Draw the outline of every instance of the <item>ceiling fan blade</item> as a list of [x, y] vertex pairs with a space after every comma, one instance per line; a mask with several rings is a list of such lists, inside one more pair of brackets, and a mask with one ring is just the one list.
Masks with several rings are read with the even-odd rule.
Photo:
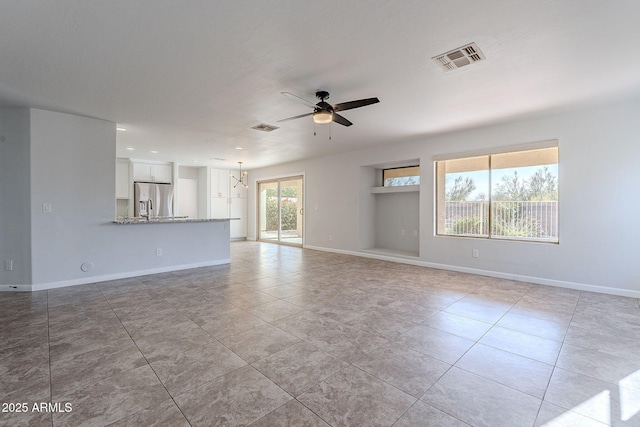
[[380, 102], [378, 98], [367, 98], [369, 99], [364, 99], [353, 101], [337, 104], [333, 106], [334, 111], [343, 111], [347, 110], [361, 107], [373, 104]]
[[297, 102], [302, 103], [310, 107], [315, 109], [317, 105], [313, 103], [288, 92], [281, 92], [283, 95]]
[[333, 122], [335, 122], [344, 126], [351, 126], [353, 123], [348, 120], [342, 116], [334, 112], [333, 115]]
[[278, 122], [282, 122], [296, 119], [312, 115], [315, 114], [312, 112], [310, 113], [304, 114], [287, 118], [280, 120], [276, 121]]

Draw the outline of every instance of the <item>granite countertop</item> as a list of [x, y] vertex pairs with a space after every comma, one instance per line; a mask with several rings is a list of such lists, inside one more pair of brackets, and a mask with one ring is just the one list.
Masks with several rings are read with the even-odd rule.
[[119, 217], [113, 222], [120, 225], [137, 224], [171, 223], [180, 223], [203, 222], [214, 222], [234, 220], [238, 220], [241, 218], [217, 218], [199, 219], [180, 216], [175, 217], [158, 217], [149, 219], [142, 217]]

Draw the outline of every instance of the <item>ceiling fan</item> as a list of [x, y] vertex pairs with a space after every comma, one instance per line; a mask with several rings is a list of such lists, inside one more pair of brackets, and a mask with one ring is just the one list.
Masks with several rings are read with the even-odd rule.
[[350, 126], [354, 124], [336, 112], [362, 107], [380, 102], [378, 98], [370, 98], [346, 102], [332, 105], [324, 101], [330, 97], [328, 91], [318, 91], [315, 96], [321, 101], [315, 104], [288, 92], [282, 92], [282, 94], [293, 100], [304, 104], [314, 109], [313, 112], [283, 119], [277, 122], [282, 122], [313, 115], [313, 119], [316, 124], [326, 124], [333, 121], [344, 126]]

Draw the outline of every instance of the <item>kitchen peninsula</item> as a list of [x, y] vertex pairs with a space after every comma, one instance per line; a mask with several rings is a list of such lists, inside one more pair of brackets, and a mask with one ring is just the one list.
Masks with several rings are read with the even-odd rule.
[[[0, 158], [9, 159], [0, 170], [0, 180], [11, 183], [0, 206], [3, 227], [0, 235], [4, 259], [11, 260], [11, 269], [0, 270], [0, 291], [36, 291], [194, 268], [230, 264], [230, 228], [239, 222], [227, 219], [238, 215], [200, 215], [201, 219], [210, 216], [223, 219], [194, 221], [172, 220], [172, 225], [150, 221], [143, 226], [115, 223], [114, 198], [116, 191], [116, 126], [113, 122], [81, 116], [30, 108], [0, 108], [0, 126], [8, 143], [0, 145]], [[129, 171], [129, 163], [123, 162], [125, 171]], [[126, 188], [131, 192], [134, 186], [131, 182]]]
[[215, 218], [201, 219], [185, 217], [158, 217], [149, 219], [145, 218], [135, 217], [124, 217], [118, 218], [113, 222], [120, 225], [137, 224], [143, 224], [166, 223], [183, 223], [206, 222], [215, 222], [235, 220], [240, 220], [240, 218]]
[[[143, 222], [147, 216], [169, 218], [169, 222], [176, 222], [180, 218], [199, 219], [220, 218], [224, 219], [233, 218], [230, 226], [230, 240], [245, 240], [247, 235], [247, 189], [241, 186], [235, 187], [230, 181], [230, 175], [239, 176], [240, 172], [232, 169], [219, 169], [206, 166], [197, 167], [182, 165], [175, 162], [164, 162], [146, 159], [117, 158], [115, 166], [116, 178], [116, 222], [126, 224]], [[146, 184], [160, 186], [172, 185], [172, 189], [168, 192], [170, 201], [164, 204], [161, 199], [153, 200], [153, 212], [147, 212], [147, 207], [144, 203], [148, 198], [159, 197], [154, 190], [139, 188], [138, 195], [145, 194], [142, 200], [136, 199], [136, 187]], [[162, 206], [171, 206], [165, 209], [158, 209]]]

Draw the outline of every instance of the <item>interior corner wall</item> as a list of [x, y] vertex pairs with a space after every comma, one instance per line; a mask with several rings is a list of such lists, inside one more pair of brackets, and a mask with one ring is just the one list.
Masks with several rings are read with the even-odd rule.
[[12, 270], [7, 270], [0, 266], [0, 285], [27, 285], [31, 283], [31, 266], [30, 197], [30, 123], [29, 110], [21, 108], [5, 108], [0, 110], [0, 264], [9, 260], [12, 264]]
[[359, 249], [364, 249], [373, 248], [376, 243], [376, 217], [368, 214], [376, 209], [376, 196], [371, 193], [371, 187], [377, 186], [377, 180], [380, 173], [375, 167], [367, 166], [363, 166], [358, 169], [360, 169], [358, 201], [359, 216], [358, 227], [359, 225], [358, 246]]
[[[255, 182], [264, 178], [304, 172], [306, 180], [306, 213], [305, 246], [357, 254], [361, 248], [360, 243], [370, 238], [358, 235], [369, 228], [359, 226], [362, 221], [370, 222], [374, 212], [362, 206], [359, 200], [363, 194], [357, 171], [363, 166], [417, 158], [421, 159], [420, 222], [420, 255], [418, 259], [423, 264], [577, 288], [625, 295], [640, 296], [640, 271], [637, 267], [637, 247], [640, 237], [637, 215], [640, 210], [640, 199], [637, 195], [637, 184], [640, 180], [640, 170], [637, 166], [640, 150], [637, 135], [637, 121], [640, 116], [640, 99], [634, 98], [462, 131], [421, 137], [405, 142], [390, 142], [386, 145], [314, 159], [251, 170], [251, 185], [248, 200], [249, 237], [255, 237]], [[438, 156], [541, 141], [559, 140], [560, 244], [555, 244], [436, 236], [434, 232], [434, 186], [433, 157]], [[472, 249], [478, 249], [479, 258], [472, 258]]]

